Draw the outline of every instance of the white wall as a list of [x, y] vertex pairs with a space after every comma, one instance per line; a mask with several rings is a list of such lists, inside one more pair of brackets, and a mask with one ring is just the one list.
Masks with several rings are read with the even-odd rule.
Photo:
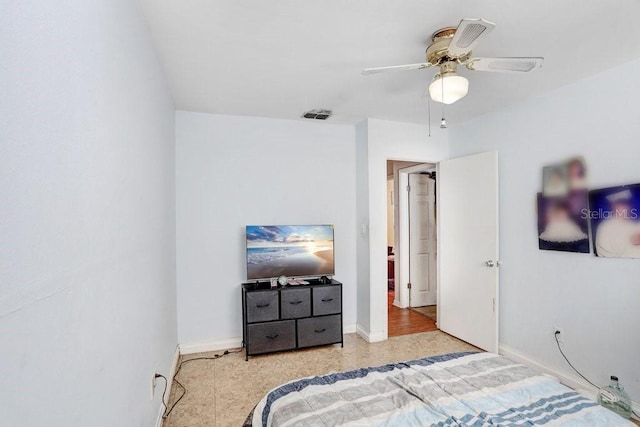
[[[358, 321], [359, 331], [371, 341], [379, 341], [387, 338], [387, 291], [386, 194], [387, 160], [394, 160], [424, 162], [436, 162], [448, 157], [448, 132], [439, 128], [433, 129], [430, 138], [427, 126], [374, 119], [369, 119], [357, 126], [359, 144], [357, 164], [362, 166], [357, 169], [366, 173], [366, 179], [360, 177], [357, 190], [360, 197], [363, 192], [367, 194], [368, 215], [358, 215], [358, 229], [364, 228], [367, 232], [357, 237], [365, 242], [359, 242], [359, 251], [368, 248], [369, 256], [366, 260], [359, 262], [358, 283], [369, 284], [358, 288], [358, 303], [363, 302], [363, 306], [358, 308]], [[360, 316], [361, 312], [368, 312], [368, 316], [364, 315]], [[366, 140], [366, 149], [362, 147]], [[359, 253], [359, 260], [364, 257]], [[368, 269], [368, 274], [361, 272]]]
[[237, 341], [242, 332], [240, 283], [246, 281], [245, 246], [245, 225], [250, 224], [335, 224], [336, 279], [343, 282], [344, 324], [354, 325], [356, 320], [356, 302], [355, 157], [355, 127], [325, 123], [178, 112], [176, 116], [177, 256], [179, 341], [186, 346], [201, 343], [213, 343], [225, 340]]
[[167, 375], [176, 348], [175, 273], [174, 148], [173, 106], [145, 29], [132, 2], [122, 0], [103, 2], [75, 0], [64, 2], [3, 2], [0, 22], [0, 192], [0, 423], [9, 426], [149, 426], [155, 424], [160, 408], [160, 395], [151, 400], [150, 383], [155, 370]]
[[563, 327], [565, 336], [564, 348], [572, 361], [588, 377], [600, 384], [606, 383], [610, 375], [617, 374], [635, 400], [640, 402], [640, 330], [640, 260], [596, 258], [592, 255], [537, 250], [536, 193], [541, 189], [541, 166], [579, 154], [586, 156], [592, 188], [640, 182], [640, 106], [639, 61], [635, 61], [501, 112], [486, 115], [450, 129], [452, 157], [478, 152], [497, 149], [500, 157], [500, 241], [502, 265], [500, 271], [501, 343], [554, 369], [572, 373], [557, 351], [552, 333], [555, 327]]
[[369, 335], [370, 313], [370, 272], [369, 223], [369, 193], [368, 134], [368, 120], [359, 123], [356, 127], [356, 157], [355, 161], [356, 171], [356, 216], [357, 238], [356, 244], [357, 254], [357, 318], [358, 332], [365, 336]]

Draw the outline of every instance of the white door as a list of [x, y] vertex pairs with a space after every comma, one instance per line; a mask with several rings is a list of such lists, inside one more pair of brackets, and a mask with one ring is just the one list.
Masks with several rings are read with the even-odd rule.
[[438, 324], [441, 330], [490, 352], [498, 352], [498, 286], [499, 282], [498, 265], [498, 152], [489, 152], [440, 162], [438, 169], [438, 214], [439, 234], [438, 238], [439, 280]]
[[436, 234], [435, 211], [435, 180], [426, 174], [412, 173], [409, 177], [409, 268], [410, 293], [410, 307], [417, 307], [436, 304], [437, 297], [436, 288], [437, 277], [436, 272]]

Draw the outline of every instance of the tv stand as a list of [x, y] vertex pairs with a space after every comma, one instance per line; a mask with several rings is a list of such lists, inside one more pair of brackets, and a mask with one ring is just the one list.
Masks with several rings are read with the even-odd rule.
[[245, 360], [254, 355], [340, 343], [343, 347], [342, 294], [342, 283], [332, 279], [322, 284], [320, 279], [309, 279], [309, 285], [289, 285], [272, 288], [269, 282], [242, 283], [243, 341], [245, 352]]

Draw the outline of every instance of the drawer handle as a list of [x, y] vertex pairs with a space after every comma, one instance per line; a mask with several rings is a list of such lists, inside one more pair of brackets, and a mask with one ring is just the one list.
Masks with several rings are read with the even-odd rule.
[[325, 332], [326, 330], [326, 328], [322, 328], [324, 329], [318, 329], [314, 330], [314, 332], [319, 333]]
[[270, 339], [274, 339], [278, 337], [278, 334], [274, 334], [272, 335], [267, 335], [266, 338]]
[[259, 308], [264, 308], [269, 306], [270, 304], [271, 303], [268, 303], [264, 304], [256, 304], [256, 307]]
[[329, 302], [333, 301], [333, 298], [325, 298], [320, 301], [324, 302]]
[[295, 305], [297, 305], [303, 303], [303, 301], [301, 300], [297, 301], [290, 301], [290, 304]]

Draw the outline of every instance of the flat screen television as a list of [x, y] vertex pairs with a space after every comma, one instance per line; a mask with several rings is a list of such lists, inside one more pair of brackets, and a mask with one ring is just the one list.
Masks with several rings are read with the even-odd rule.
[[246, 226], [246, 238], [247, 280], [267, 279], [282, 276], [295, 277], [334, 276], [334, 225], [298, 225], [254, 226]]

